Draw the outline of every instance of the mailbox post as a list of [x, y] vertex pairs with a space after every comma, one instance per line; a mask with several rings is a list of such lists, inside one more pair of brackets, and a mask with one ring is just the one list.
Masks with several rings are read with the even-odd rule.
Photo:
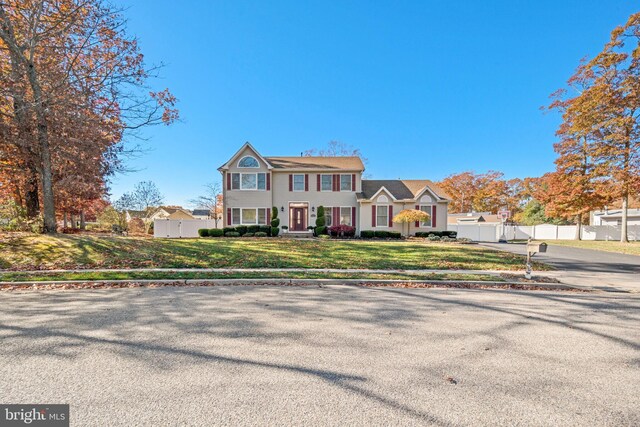
[[543, 242], [541, 243], [533, 243], [530, 237], [527, 243], [527, 256], [525, 276], [528, 280], [532, 278], [532, 271], [531, 258], [537, 253], [545, 253], [547, 249], [547, 244]]

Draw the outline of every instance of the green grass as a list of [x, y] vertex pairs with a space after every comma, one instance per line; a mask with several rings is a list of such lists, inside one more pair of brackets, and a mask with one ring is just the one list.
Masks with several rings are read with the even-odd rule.
[[275, 278], [298, 279], [376, 279], [399, 280], [434, 280], [487, 281], [504, 281], [499, 277], [487, 275], [450, 273], [399, 274], [394, 273], [384, 274], [350, 273], [295, 272], [273, 272], [269, 271], [259, 272], [235, 272], [229, 273], [193, 272], [91, 272], [49, 273], [45, 272], [34, 274], [19, 272], [15, 272], [0, 274], [0, 281], [13, 282], [27, 282], [75, 280], [84, 280], [88, 281], [101, 280], [142, 280], [165, 279], [174, 280], [197, 279], [256, 279]]
[[465, 245], [446, 243], [431, 243], [419, 241], [346, 241], [303, 239], [298, 240], [265, 238], [255, 239], [210, 238], [206, 239], [155, 239], [139, 237], [115, 237], [103, 235], [57, 235], [5, 234], [0, 237], [0, 268], [17, 270], [99, 268], [335, 268], [388, 269], [475, 269], [520, 270], [524, 264], [523, 257], [505, 252], [491, 250], [477, 245]]
[[550, 245], [567, 246], [572, 247], [605, 251], [625, 254], [640, 255], [640, 242], [636, 241], [632, 242], [624, 243], [617, 241], [587, 241], [565, 240], [546, 241]]

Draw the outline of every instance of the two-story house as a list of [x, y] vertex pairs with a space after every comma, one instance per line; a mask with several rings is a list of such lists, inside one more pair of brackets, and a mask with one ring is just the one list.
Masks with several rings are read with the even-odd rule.
[[288, 226], [288, 232], [307, 233], [307, 227], [315, 225], [317, 206], [324, 206], [327, 226], [342, 224], [354, 226], [358, 233], [362, 230], [376, 230], [403, 231], [403, 224], [394, 224], [392, 217], [403, 209], [419, 209], [430, 213], [430, 221], [413, 224], [410, 231], [446, 230], [449, 197], [429, 180], [363, 180], [364, 165], [359, 157], [336, 156], [332, 157], [263, 157], [250, 143], [246, 143], [218, 170], [222, 173], [223, 187], [224, 226], [249, 225], [265, 225], [270, 223], [272, 206], [277, 208], [281, 226]]

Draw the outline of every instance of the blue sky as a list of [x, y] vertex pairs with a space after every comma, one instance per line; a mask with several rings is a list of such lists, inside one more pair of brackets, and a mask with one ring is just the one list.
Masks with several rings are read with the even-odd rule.
[[332, 139], [360, 148], [369, 161], [367, 171], [373, 179], [420, 178], [439, 180], [450, 174], [470, 170], [481, 172], [491, 169], [504, 172], [507, 177], [538, 176], [553, 169], [555, 132], [559, 119], [556, 114], [539, 111], [552, 92], [564, 85], [582, 57], [594, 55], [608, 39], [610, 31], [637, 11], [632, 1], [619, 0], [597, 1], [361, 1], [337, 2], [317, 1], [211, 1], [119, 0], [129, 21], [129, 32], [137, 36], [148, 63], [165, 63], [161, 79], [152, 83], [157, 88], [168, 87], [179, 98], [182, 121], [169, 127], [159, 126], [145, 131], [149, 151], [128, 165], [138, 171], [115, 177], [110, 187], [114, 198], [131, 189], [137, 181], [152, 180], [161, 188], [167, 203], [187, 205], [188, 200], [198, 195], [205, 183], [221, 179], [216, 169], [248, 140], [264, 155], [297, 155], [305, 149], [323, 146]]

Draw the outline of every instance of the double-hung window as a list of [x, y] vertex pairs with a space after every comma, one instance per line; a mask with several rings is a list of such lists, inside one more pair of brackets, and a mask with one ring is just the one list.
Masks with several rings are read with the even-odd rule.
[[388, 219], [389, 209], [387, 205], [377, 205], [376, 208], [376, 226], [379, 227], [387, 227], [389, 218]]
[[351, 226], [352, 224], [351, 218], [352, 208], [350, 207], [341, 207], [340, 210], [340, 224], [348, 225]]
[[341, 174], [340, 177], [340, 191], [353, 191], [352, 186], [352, 175], [350, 174]]
[[331, 207], [326, 207], [324, 208], [325, 216], [325, 226], [329, 227], [333, 225], [333, 208]]
[[420, 205], [420, 210], [427, 213], [429, 215], [429, 219], [426, 221], [421, 221], [420, 224], [421, 227], [431, 227], [432, 225], [432, 205]]
[[333, 176], [324, 174], [322, 175], [321, 176], [321, 191], [332, 191], [333, 189]]
[[266, 173], [232, 173], [231, 178], [231, 190], [266, 190]]
[[305, 191], [305, 175], [303, 174], [293, 174], [293, 191]]
[[232, 208], [232, 225], [266, 225], [267, 212], [267, 208]]

